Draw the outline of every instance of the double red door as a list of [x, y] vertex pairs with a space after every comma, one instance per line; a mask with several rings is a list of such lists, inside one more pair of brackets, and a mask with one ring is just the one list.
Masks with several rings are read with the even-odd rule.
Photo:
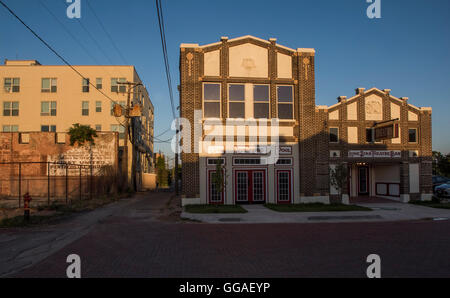
[[236, 170], [235, 173], [234, 187], [235, 191], [235, 199], [236, 203], [264, 203], [266, 199], [266, 179], [265, 170]]

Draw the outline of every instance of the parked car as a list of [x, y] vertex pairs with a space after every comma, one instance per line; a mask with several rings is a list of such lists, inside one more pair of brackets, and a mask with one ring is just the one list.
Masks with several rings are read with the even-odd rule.
[[435, 188], [440, 185], [446, 183], [450, 183], [450, 178], [445, 177], [435, 175], [437, 176], [432, 176], [433, 190], [433, 192], [435, 192]]
[[435, 192], [438, 197], [450, 197], [450, 183], [445, 183], [437, 186], [436, 185]]

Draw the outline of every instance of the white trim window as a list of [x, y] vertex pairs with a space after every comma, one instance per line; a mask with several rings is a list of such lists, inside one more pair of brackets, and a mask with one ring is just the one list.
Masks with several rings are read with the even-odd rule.
[[100, 90], [100, 88], [101, 90], [103, 86], [103, 82], [102, 78], [96, 78], [96, 88]]
[[20, 91], [20, 78], [4, 78], [4, 88], [5, 92], [10, 93], [16, 93]]
[[203, 118], [220, 118], [221, 112], [221, 104], [220, 106], [221, 100], [221, 83], [203, 83]]
[[82, 101], [82, 116], [89, 116], [89, 101]]
[[102, 111], [102, 101], [96, 101], [96, 111], [97, 113], [101, 113]]
[[253, 100], [254, 118], [257, 119], [266, 119], [270, 118], [270, 86], [268, 85], [254, 85], [253, 88]]
[[225, 164], [225, 158], [207, 158], [207, 165], [210, 166], [216, 166], [218, 161], [219, 161], [220, 164], [223, 165]]
[[3, 116], [19, 116], [19, 102], [17, 101], [7, 101], [3, 102]]
[[126, 85], [120, 84], [120, 85], [117, 83], [124, 83], [126, 82], [126, 78], [111, 78], [111, 92], [116, 92], [125, 93], [126, 91]]
[[57, 91], [57, 79], [55, 78], [42, 78], [41, 87], [41, 92], [46, 93], [56, 93]]
[[113, 132], [118, 132], [119, 134], [119, 139], [121, 140], [125, 139], [125, 127], [119, 124], [113, 124], [110, 126], [110, 130]]
[[82, 92], [84, 93], [88, 93], [90, 88], [90, 79], [88, 78], [83, 78], [82, 81]]
[[292, 120], [294, 117], [294, 102], [293, 98], [294, 98], [293, 86], [291, 85], [278, 85], [277, 88], [277, 106], [278, 118], [281, 120]]
[[229, 84], [228, 87], [228, 117], [231, 118], [245, 118], [245, 85], [243, 84]]
[[3, 125], [3, 132], [18, 132], [19, 128], [19, 126], [17, 125]]
[[56, 132], [56, 125], [41, 125], [41, 132]]
[[57, 108], [57, 102], [55, 101], [44, 101], [42, 102], [41, 103], [41, 116], [56, 116]]

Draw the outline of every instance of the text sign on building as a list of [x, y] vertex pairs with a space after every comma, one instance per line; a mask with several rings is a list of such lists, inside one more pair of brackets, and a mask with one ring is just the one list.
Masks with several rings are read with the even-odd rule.
[[401, 151], [397, 150], [393, 151], [394, 150], [380, 150], [376, 151], [362, 150], [353, 150], [348, 152], [348, 157], [351, 158], [401, 158]]
[[397, 123], [391, 123], [391, 124], [378, 127], [377, 126], [374, 130], [375, 137], [375, 141], [379, 141], [389, 139], [398, 138], [399, 136], [399, 124]]

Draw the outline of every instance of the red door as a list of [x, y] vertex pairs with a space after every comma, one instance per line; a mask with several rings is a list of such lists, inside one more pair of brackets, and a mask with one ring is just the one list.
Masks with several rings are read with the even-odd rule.
[[235, 170], [235, 199], [236, 203], [264, 203], [266, 195], [266, 183], [265, 170]]

